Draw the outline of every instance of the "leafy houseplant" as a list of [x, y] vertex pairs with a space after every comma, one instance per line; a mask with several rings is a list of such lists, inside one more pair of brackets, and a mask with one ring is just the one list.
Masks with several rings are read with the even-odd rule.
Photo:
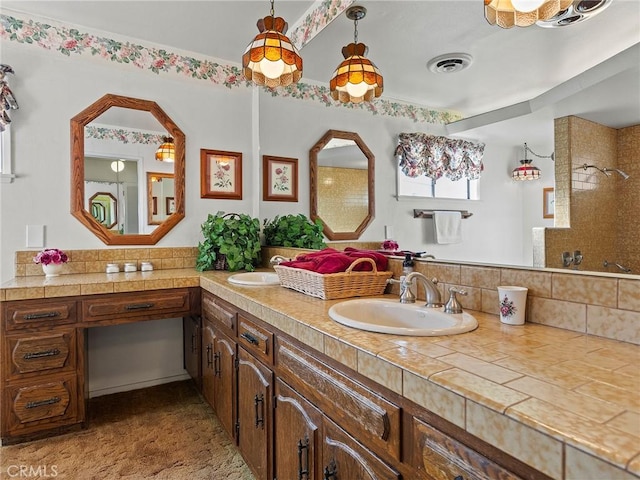
[[278, 246], [304, 248], [320, 250], [326, 247], [323, 237], [323, 226], [320, 218], [314, 223], [303, 214], [292, 215], [277, 216], [272, 220], [265, 219], [263, 231], [265, 238], [265, 242], [267, 246]]
[[201, 271], [215, 269], [219, 270], [226, 269], [233, 271], [244, 269], [248, 271], [253, 271], [260, 260], [261, 247], [259, 234], [260, 230], [259, 219], [251, 217], [245, 214], [239, 214], [218, 212], [214, 215], [209, 214], [206, 221], [200, 226], [205, 240], [199, 243], [196, 270]]

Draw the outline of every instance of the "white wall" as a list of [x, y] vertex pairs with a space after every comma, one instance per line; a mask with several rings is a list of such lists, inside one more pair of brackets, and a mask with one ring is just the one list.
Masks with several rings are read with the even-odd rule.
[[[439, 258], [501, 263], [523, 263], [530, 252], [530, 227], [541, 226], [542, 186], [514, 184], [509, 177], [510, 170], [517, 165], [518, 150], [513, 148], [526, 140], [526, 134], [494, 142], [482, 132], [460, 137], [487, 142], [480, 201], [396, 200], [394, 150], [399, 132], [419, 131], [443, 135], [443, 127], [341, 108], [328, 108], [311, 102], [270, 96], [245, 87], [231, 89], [170, 74], [159, 75], [85, 55], [69, 57], [32, 46], [3, 41], [1, 62], [11, 65], [16, 73], [10, 81], [21, 108], [12, 112], [13, 162], [17, 177], [13, 183], [0, 185], [0, 282], [14, 277], [14, 251], [25, 249], [25, 225], [46, 225], [45, 246], [66, 249], [108, 248], [70, 214], [70, 158], [69, 119], [108, 92], [156, 101], [186, 134], [186, 217], [157, 246], [195, 246], [201, 239], [200, 226], [208, 214], [218, 211], [248, 213], [263, 219], [280, 214], [309, 212], [309, 184], [308, 151], [329, 128], [357, 132], [376, 156], [376, 216], [362, 240], [383, 240], [385, 224], [392, 226], [402, 249], [426, 250]], [[171, 340], [161, 349], [182, 353], [182, 338], [174, 321], [134, 324], [121, 328], [90, 331], [90, 389], [102, 392], [172, 377], [183, 368], [178, 359], [158, 371], [151, 367], [159, 346], [145, 338], [150, 331]], [[200, 148], [243, 152], [243, 201], [200, 199]], [[262, 154], [299, 158], [299, 203], [262, 202], [260, 174]], [[433, 245], [428, 220], [412, 219], [413, 208], [457, 208], [470, 210], [474, 215], [463, 223], [463, 243], [458, 245]], [[523, 213], [523, 205], [535, 207]], [[125, 353], [126, 363], [117, 361]]]

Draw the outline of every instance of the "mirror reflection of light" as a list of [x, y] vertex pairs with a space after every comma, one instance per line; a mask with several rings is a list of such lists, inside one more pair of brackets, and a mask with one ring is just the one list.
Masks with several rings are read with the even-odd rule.
[[117, 172], [115, 173], [121, 172], [124, 170], [125, 166], [124, 161], [120, 160], [116, 160], [118, 161], [114, 161], [111, 163], [111, 167], [112, 171]]
[[334, 181], [333, 177], [324, 177], [322, 181], [323, 185], [328, 186], [329, 186], [333, 185]]

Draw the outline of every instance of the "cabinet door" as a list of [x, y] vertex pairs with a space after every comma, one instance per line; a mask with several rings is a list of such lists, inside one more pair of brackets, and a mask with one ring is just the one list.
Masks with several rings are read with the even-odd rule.
[[201, 345], [200, 318], [196, 316], [188, 316], [183, 318], [183, 341], [184, 367], [187, 372], [192, 378], [199, 389], [201, 385], [201, 364], [200, 351]]
[[231, 438], [236, 438], [235, 422], [236, 418], [236, 371], [235, 367], [236, 355], [236, 342], [227, 337], [214, 328], [212, 331], [213, 337], [213, 407], [221, 424]]
[[279, 480], [313, 480], [322, 478], [320, 470], [321, 458], [320, 428], [322, 423], [322, 413], [281, 380], [277, 379], [275, 384], [276, 400], [274, 411], [274, 479]]
[[272, 372], [243, 349], [239, 347], [238, 352], [238, 443], [240, 452], [258, 480], [271, 480], [269, 459], [271, 454], [271, 422]]
[[202, 394], [206, 401], [215, 409], [214, 388], [216, 368], [218, 365], [218, 357], [215, 356], [214, 349], [214, 343], [215, 335], [212, 324], [205, 320], [202, 324], [201, 358], [202, 380]]
[[323, 480], [397, 480], [401, 478], [400, 474], [386, 464], [335, 424], [325, 417], [323, 421]]

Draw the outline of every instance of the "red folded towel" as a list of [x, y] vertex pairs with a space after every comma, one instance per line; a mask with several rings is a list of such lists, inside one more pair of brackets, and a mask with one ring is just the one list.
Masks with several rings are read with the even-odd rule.
[[[377, 270], [380, 271], [386, 271], [388, 264], [388, 257], [382, 254], [382, 253], [370, 250], [361, 250], [350, 247], [345, 248], [345, 254], [353, 258], [370, 258], [375, 261]], [[371, 271], [372, 268], [369, 262], [363, 262], [354, 268], [355, 271]]]
[[[367, 250], [359, 250], [348, 246], [343, 253], [332, 248], [327, 248], [320, 251], [298, 255], [294, 260], [280, 263], [279, 265], [313, 271], [321, 274], [338, 273], [346, 271], [353, 262], [360, 258], [369, 258], [375, 261], [377, 271], [385, 271], [388, 265], [388, 260], [386, 256], [378, 252]], [[373, 268], [370, 262], [361, 262], [354, 267], [352, 271], [372, 271]]]

